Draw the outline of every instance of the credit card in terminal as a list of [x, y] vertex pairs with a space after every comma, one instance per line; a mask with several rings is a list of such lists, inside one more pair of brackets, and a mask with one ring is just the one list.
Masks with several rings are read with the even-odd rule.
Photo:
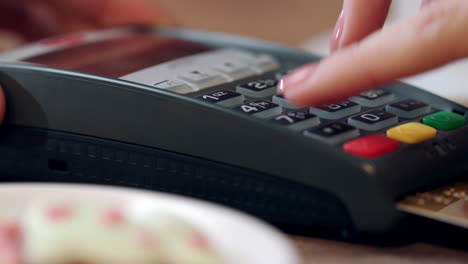
[[468, 181], [464, 181], [439, 188], [430, 191], [422, 192], [407, 196], [397, 203], [397, 208], [402, 211], [412, 214], [436, 220], [468, 229]]

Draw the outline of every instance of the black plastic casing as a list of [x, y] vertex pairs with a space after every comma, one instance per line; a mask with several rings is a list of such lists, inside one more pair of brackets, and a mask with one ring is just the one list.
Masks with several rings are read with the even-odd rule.
[[[308, 138], [286, 128], [184, 95], [177, 94], [126, 81], [21, 63], [0, 63], [0, 81], [7, 96], [7, 116], [5, 125], [0, 131], [0, 178], [4, 181], [52, 181], [120, 185], [171, 192], [216, 202], [250, 213], [279, 226], [375, 233], [387, 233], [398, 228], [405, 216], [394, 207], [396, 200], [409, 193], [448, 182], [468, 171], [468, 126], [440, 134], [435, 138], [419, 144], [402, 146], [399, 151], [374, 159], [363, 159], [344, 153], [341, 148]], [[319, 60], [317, 56], [281, 45], [224, 34], [174, 29], [149, 30], [148, 34], [161, 34], [217, 47], [230, 47], [271, 54], [281, 62], [283, 72], [307, 62]], [[467, 113], [466, 108], [406, 84], [396, 83], [384, 88], [404, 97], [410, 97], [429, 104], [435, 109]], [[212, 89], [224, 88], [235, 84], [226, 84]]]

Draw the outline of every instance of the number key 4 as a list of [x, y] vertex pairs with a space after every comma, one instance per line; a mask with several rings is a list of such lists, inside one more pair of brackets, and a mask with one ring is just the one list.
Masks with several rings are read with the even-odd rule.
[[256, 100], [244, 104], [235, 108], [238, 111], [240, 111], [246, 114], [254, 116], [261, 118], [268, 118], [281, 114], [282, 108], [278, 105], [273, 103], [265, 100]]

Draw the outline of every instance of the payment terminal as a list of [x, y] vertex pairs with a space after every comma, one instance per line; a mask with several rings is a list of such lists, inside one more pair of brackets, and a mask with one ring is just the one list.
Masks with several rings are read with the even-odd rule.
[[404, 83], [391, 83], [333, 104], [311, 107], [292, 104], [276, 92], [277, 84], [284, 74], [302, 64], [321, 59], [317, 56], [302, 51], [264, 41], [218, 33], [178, 29], [130, 27], [75, 34], [48, 39], [0, 55], [0, 83], [6, 93], [7, 107], [5, 123], [0, 131], [0, 180], [6, 181], [73, 182], [127, 186], [180, 194], [210, 201], [236, 208], [281, 226], [297, 226], [348, 232], [383, 234], [399, 228], [407, 216], [396, 208], [395, 203], [406, 195], [451, 182], [468, 172], [468, 108]]

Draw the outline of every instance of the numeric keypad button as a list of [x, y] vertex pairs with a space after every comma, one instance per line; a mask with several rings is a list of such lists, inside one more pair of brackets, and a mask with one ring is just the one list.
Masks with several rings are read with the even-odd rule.
[[280, 66], [279, 62], [272, 56], [268, 54], [262, 53], [257, 53], [249, 52], [242, 50], [226, 48], [219, 51], [225, 58], [229, 58], [230, 60], [234, 60], [246, 65], [253, 70], [258, 73], [263, 73], [269, 71], [278, 69]]
[[188, 85], [178, 80], [167, 80], [159, 82], [153, 84], [153, 86], [159, 89], [167, 90], [170, 91], [182, 94], [186, 94], [189, 93], [194, 92], [194, 89]]
[[255, 70], [259, 73], [262, 73], [277, 69], [279, 68], [279, 64], [276, 60], [275, 58], [268, 54], [252, 54], [248, 57], [246, 57], [240, 60], [242, 61], [249, 65]]
[[392, 125], [398, 123], [398, 118], [396, 115], [377, 109], [376, 109], [353, 116], [348, 119], [348, 123], [351, 125], [364, 130], [372, 131], [376, 131]]
[[312, 107], [309, 109], [310, 113], [317, 115], [325, 119], [335, 120], [351, 115], [358, 113], [361, 109], [360, 105], [350, 101], [344, 101], [334, 104], [326, 104], [319, 107]]
[[431, 111], [431, 107], [427, 104], [412, 99], [408, 99], [392, 104], [386, 106], [386, 111], [390, 112], [404, 118], [415, 118], [419, 116], [421, 116], [430, 112]]
[[209, 87], [228, 82], [228, 80], [227, 80], [220, 75], [214, 72], [206, 70], [193, 70], [179, 75], [178, 78], [195, 86], [201, 89]]
[[394, 99], [394, 95], [391, 93], [387, 91], [381, 90], [371, 90], [361, 93], [360, 95], [356, 96], [350, 98], [350, 101], [352, 101], [366, 107], [377, 107], [386, 104], [390, 102]]
[[271, 96], [275, 94], [276, 93], [277, 85], [277, 81], [274, 79], [261, 79], [259, 80], [253, 81], [243, 84], [239, 85], [236, 87], [236, 91], [249, 97], [255, 98], [259, 98]]
[[309, 113], [305, 111], [291, 111], [293, 112], [288, 112], [281, 115], [275, 117], [272, 122], [285, 126], [293, 130], [298, 131], [317, 126], [320, 122], [319, 118], [315, 115]]
[[343, 150], [346, 152], [362, 158], [376, 158], [390, 153], [398, 150], [399, 146], [398, 142], [382, 135], [374, 134], [363, 137], [347, 142], [343, 145]]
[[218, 63], [211, 67], [213, 71], [219, 72], [223, 74], [228, 75], [232, 80], [236, 80], [254, 75], [257, 73], [251, 69], [247, 66], [239, 63], [226, 61], [228, 62]]
[[418, 143], [436, 136], [438, 131], [432, 127], [422, 124], [418, 122], [410, 122], [392, 128], [386, 131], [386, 135], [390, 138], [402, 142], [409, 144], [413, 144]]
[[274, 95], [272, 99], [273, 102], [285, 108], [290, 109], [300, 109], [305, 107], [298, 105], [292, 103], [285, 99], [283, 95], [277, 94], [279, 95]]
[[359, 136], [359, 130], [352, 126], [344, 123], [338, 122], [330, 123], [318, 127], [305, 130], [304, 133], [305, 136], [324, 141], [330, 144], [338, 144], [357, 137]]
[[207, 93], [196, 97], [196, 98], [212, 103], [227, 107], [232, 107], [240, 105], [244, 103], [244, 97], [243, 95], [233, 91], [227, 90], [219, 90], [213, 92]]
[[277, 115], [281, 114], [282, 110], [280, 106], [271, 102], [264, 100], [256, 100], [254, 101], [248, 102], [242, 105], [235, 108], [238, 111], [240, 111], [246, 114], [261, 118], [270, 118]]
[[423, 118], [422, 121], [424, 124], [432, 127], [439, 130], [448, 131], [452, 130], [457, 129], [466, 125], [468, 121], [466, 120], [464, 116], [456, 113], [444, 111], [440, 112], [438, 112], [430, 115]]

